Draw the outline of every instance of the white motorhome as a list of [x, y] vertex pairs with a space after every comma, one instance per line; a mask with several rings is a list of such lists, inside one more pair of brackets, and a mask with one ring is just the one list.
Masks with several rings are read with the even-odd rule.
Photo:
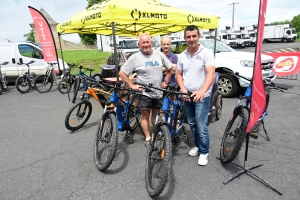
[[[44, 60], [41, 48], [34, 44], [29, 42], [0, 42], [0, 63], [8, 61], [8, 65], [2, 66], [2, 73], [6, 73], [8, 82], [13, 82], [18, 77], [23, 75], [27, 70], [27, 66], [22, 65], [18, 65], [18, 63], [27, 63], [34, 59], [34, 63], [30, 65], [30, 71], [35, 73], [37, 75], [45, 74], [47, 65]], [[59, 58], [59, 64], [61, 69], [63, 69], [62, 62]], [[65, 68], [68, 68], [68, 66], [65, 62]]]
[[236, 34], [231, 32], [231, 30], [230, 26], [226, 26], [225, 29], [220, 29], [218, 34], [217, 35], [217, 40], [218, 40], [233, 48], [237, 48], [238, 44], [237, 38]]
[[[138, 42], [138, 38], [121, 36], [116, 36], [116, 41], [117, 45], [121, 50], [122, 48], [123, 53], [125, 53], [138, 52], [139, 50]], [[99, 51], [108, 52], [113, 52], [113, 48], [112, 46], [113, 42], [113, 38], [110, 34], [110, 36], [102, 35], [97, 35], [97, 47]], [[152, 40], [152, 48], [154, 49], [159, 48], [159, 45], [160, 41]]]
[[264, 42], [278, 41], [285, 42], [289, 41], [294, 42], [295, 42], [297, 35], [295, 28], [292, 28], [290, 24], [282, 24], [280, 25], [275, 25], [265, 26], [264, 29], [264, 34], [263, 39], [264, 37]]
[[204, 30], [200, 30], [201, 38], [208, 39], [214, 39], [215, 37], [215, 29], [206, 29]]
[[257, 30], [257, 25], [249, 25], [251, 26], [246, 26], [244, 31], [246, 35], [246, 33], [248, 33], [250, 37], [250, 46], [256, 46]]
[[240, 43], [238, 43], [238, 47], [242, 48], [245, 47], [249, 47], [250, 45], [250, 37], [248, 33], [245, 33], [245, 27], [241, 27], [238, 29], [234, 29], [234, 31], [237, 35], [237, 37], [240, 41]]

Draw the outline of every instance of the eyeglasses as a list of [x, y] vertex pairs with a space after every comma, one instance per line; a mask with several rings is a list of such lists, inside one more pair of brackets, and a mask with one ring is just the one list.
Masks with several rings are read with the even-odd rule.
[[195, 38], [199, 37], [198, 36], [197, 34], [194, 35], [189, 36], [191, 35], [185, 37], [188, 39]]

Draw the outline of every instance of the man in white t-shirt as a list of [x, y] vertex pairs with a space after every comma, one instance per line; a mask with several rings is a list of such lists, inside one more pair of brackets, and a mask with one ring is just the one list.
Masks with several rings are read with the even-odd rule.
[[206, 165], [208, 162], [208, 157], [210, 141], [208, 129], [207, 125], [210, 106], [210, 102], [211, 86], [213, 82], [215, 73], [215, 62], [213, 54], [210, 50], [204, 47], [199, 44], [200, 35], [198, 27], [193, 25], [185, 27], [184, 36], [185, 40], [188, 46], [186, 50], [180, 54], [178, 58], [176, 80], [182, 92], [192, 92], [193, 102], [189, 98], [185, 98], [184, 107], [185, 113], [194, 138], [195, 147], [189, 151], [189, 156], [198, 156], [199, 153], [198, 165]]
[[[172, 68], [172, 64], [165, 55], [161, 52], [152, 50], [152, 44], [151, 39], [149, 35], [144, 33], [139, 36], [138, 44], [140, 48], [140, 51], [132, 55], [122, 67], [119, 74], [123, 81], [130, 87], [135, 90], [140, 90], [140, 86], [132, 83], [128, 77], [134, 70], [137, 76], [137, 82], [140, 82], [146, 84], [152, 83], [154, 87], [160, 87], [165, 88], [169, 82], [173, 71]], [[138, 105], [142, 113], [141, 118], [141, 126], [145, 135], [145, 145], [148, 146], [150, 142], [151, 137], [149, 127], [149, 123], [150, 113], [151, 111], [151, 121], [154, 126], [155, 122], [156, 112], [161, 108], [161, 104], [159, 99], [162, 98], [162, 91], [154, 90], [155, 93], [150, 93], [143, 91], [143, 95], [139, 99]], [[163, 82], [162, 80], [163, 75], [162, 70], [163, 65], [168, 71]]]

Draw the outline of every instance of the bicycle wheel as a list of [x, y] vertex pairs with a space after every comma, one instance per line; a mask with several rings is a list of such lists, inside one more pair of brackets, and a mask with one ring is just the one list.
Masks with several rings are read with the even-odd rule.
[[53, 78], [50, 76], [44, 75], [41, 75], [37, 76], [34, 80], [34, 86], [37, 91], [41, 93], [45, 93], [50, 91], [53, 85]]
[[228, 163], [234, 160], [238, 154], [242, 146], [244, 139], [246, 136], [246, 130], [248, 122], [248, 110], [245, 108], [239, 108], [241, 109], [236, 109], [236, 111], [234, 112], [232, 117], [228, 123], [225, 131], [223, 136], [220, 151], [220, 158], [221, 162], [226, 163]]
[[146, 180], [146, 186], [148, 193], [151, 197], [155, 197], [159, 195], [163, 191], [168, 179], [168, 177], [171, 165], [172, 149], [170, 134], [169, 130], [167, 126], [163, 124], [159, 126], [159, 131], [163, 134], [164, 138], [157, 138], [151, 141], [150, 146], [147, 151], [146, 162], [145, 172]]
[[98, 169], [98, 170], [103, 171], [107, 169], [111, 164], [113, 160], [116, 153], [118, 140], [118, 130], [117, 119], [114, 113], [108, 113], [110, 114], [106, 114], [102, 122], [103, 123], [99, 123], [96, 135], [94, 146], [94, 160], [95, 164]]
[[74, 131], [79, 129], [87, 122], [91, 115], [92, 111], [92, 105], [90, 102], [86, 101], [82, 101], [78, 103], [69, 110], [65, 118], [65, 127], [69, 130], [70, 130]]
[[73, 102], [74, 104], [77, 97], [77, 94], [79, 90], [80, 86], [80, 82], [81, 82], [79, 77], [78, 76], [75, 80], [74, 85], [74, 91], [72, 100], [72, 104]]
[[137, 101], [138, 95], [132, 95], [131, 99], [130, 99], [129, 114], [129, 123], [128, 130], [130, 131], [134, 131], [138, 126], [139, 121], [141, 114], [138, 108], [137, 107]]
[[18, 91], [23, 94], [26, 93], [28, 93], [31, 87], [31, 85], [30, 81], [27, 77], [23, 76], [21, 76], [17, 78], [15, 82], [15, 85]]
[[4, 89], [1, 77], [0, 79], [0, 95], [1, 95]]
[[97, 82], [100, 82], [102, 79], [101, 75], [98, 73], [97, 73], [92, 76]]
[[[262, 124], [262, 123], [261, 119], [260, 121], [256, 122], [253, 127], [252, 130], [252, 132], [257, 133], [258, 133], [260, 128]], [[267, 87], [265, 87], [266, 99], [266, 107], [265, 109], [269, 108], [268, 107], [270, 96], [270, 89]]]
[[68, 82], [68, 80], [64, 80], [60, 81], [58, 85], [58, 89], [60, 93], [65, 94], [69, 92], [70, 91], [72, 86], [71, 83]]
[[216, 102], [216, 107], [215, 116], [216, 120], [219, 120], [221, 118], [222, 110], [222, 103], [223, 105], [222, 96], [220, 95], [218, 95]]

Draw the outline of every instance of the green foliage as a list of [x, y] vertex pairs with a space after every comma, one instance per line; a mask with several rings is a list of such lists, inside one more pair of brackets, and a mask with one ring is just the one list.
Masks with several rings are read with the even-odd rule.
[[299, 37], [300, 33], [300, 14], [296, 16], [295, 15], [291, 22], [293, 28], [294, 27], [295, 28], [298, 35]]
[[[67, 63], [74, 63], [78, 65], [81, 65], [86, 68], [87, 67], [93, 69], [95, 69], [95, 72], [93, 73], [100, 72], [101, 66], [107, 64], [107, 60], [108, 58], [111, 54], [107, 52], [100, 52], [97, 50], [65, 50], [67, 51], [63, 51], [63, 53], [64, 61]], [[61, 53], [61, 51], [57, 51], [58, 57], [61, 58], [62, 58]], [[73, 69], [72, 72], [76, 73], [78, 69]]]
[[[79, 34], [80, 39], [81, 37], [81, 42], [84, 44], [95, 44], [97, 39], [96, 38], [96, 34]], [[99, 3], [105, 0], [87, 0], [88, 4], [86, 8], [88, 8], [94, 5], [95, 4]]]
[[79, 37], [81, 38], [81, 42], [84, 44], [95, 44], [97, 40], [96, 35], [97, 34], [83, 34], [79, 33]]
[[291, 24], [291, 21], [286, 19], [287, 20], [282, 21], [278, 21], [267, 24], [265, 24], [266, 26], [270, 25], [274, 25], [287, 24]]
[[88, 8], [94, 5], [95, 4], [99, 3], [105, 0], [87, 0], [88, 4], [86, 8]]
[[35, 42], [33, 31], [33, 29], [31, 29], [29, 33], [22, 35], [26, 38], [26, 42], [27, 41]]

